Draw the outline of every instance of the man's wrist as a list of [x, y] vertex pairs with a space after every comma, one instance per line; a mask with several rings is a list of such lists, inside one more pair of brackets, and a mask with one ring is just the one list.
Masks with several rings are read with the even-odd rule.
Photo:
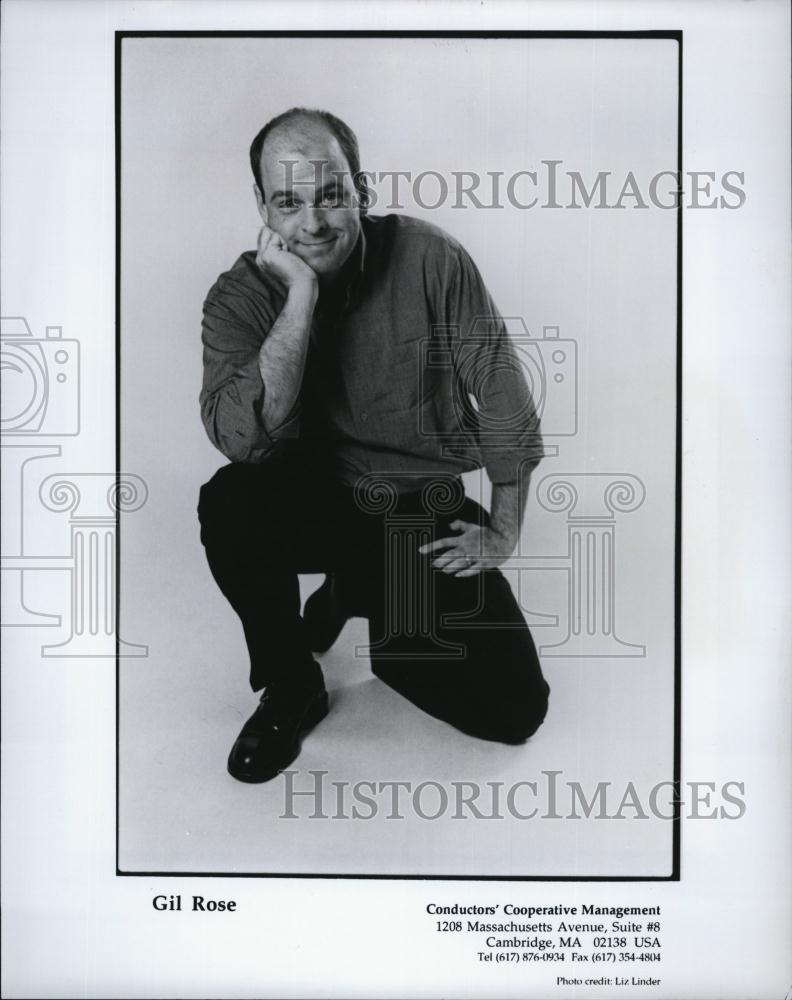
[[319, 290], [317, 275], [313, 274], [299, 279], [287, 287], [287, 302], [297, 306], [308, 307], [312, 309], [315, 305], [318, 298]]
[[496, 522], [492, 522], [489, 529], [501, 539], [505, 547], [509, 547], [510, 551], [513, 551], [517, 544], [519, 533], [513, 525], [507, 526], [502, 525]]

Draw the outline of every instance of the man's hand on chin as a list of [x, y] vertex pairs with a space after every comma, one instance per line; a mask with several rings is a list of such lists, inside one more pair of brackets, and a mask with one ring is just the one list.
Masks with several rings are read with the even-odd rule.
[[264, 224], [259, 234], [256, 262], [262, 271], [275, 277], [289, 290], [298, 286], [315, 287], [318, 283], [318, 277], [315, 271], [302, 259], [290, 251], [282, 237]]

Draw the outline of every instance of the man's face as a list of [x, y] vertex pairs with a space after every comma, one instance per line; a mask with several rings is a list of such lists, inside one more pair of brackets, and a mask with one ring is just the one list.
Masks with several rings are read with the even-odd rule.
[[335, 137], [323, 126], [308, 122], [288, 126], [267, 138], [262, 151], [261, 170], [264, 197], [256, 190], [259, 211], [264, 223], [281, 236], [290, 251], [301, 258], [319, 275], [330, 276], [338, 272], [354, 249], [360, 230], [360, 213], [356, 203], [356, 193], [347, 161]]

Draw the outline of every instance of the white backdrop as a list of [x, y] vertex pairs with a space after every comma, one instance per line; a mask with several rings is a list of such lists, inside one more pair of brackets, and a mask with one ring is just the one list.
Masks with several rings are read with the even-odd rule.
[[[195, 509], [198, 488], [224, 460], [206, 441], [195, 404], [201, 379], [200, 321], [202, 300], [218, 273], [254, 244], [258, 228], [247, 158], [248, 143], [266, 120], [292, 105], [323, 106], [348, 121], [359, 137], [364, 170], [436, 171], [452, 180], [452, 171], [537, 171], [540, 202], [545, 201], [542, 160], [559, 160], [591, 186], [599, 171], [612, 171], [611, 203], [631, 170], [646, 188], [653, 174], [677, 167], [677, 44], [672, 40], [229, 39], [133, 38], [122, 42], [121, 466], [147, 480], [150, 501], [122, 524], [121, 635], [150, 646], [147, 661], [129, 661], [122, 671], [121, 867], [136, 869], [339, 871], [670, 874], [671, 825], [652, 817], [641, 831], [591, 820], [584, 835], [569, 825], [537, 832], [504, 862], [502, 844], [518, 832], [495, 829], [482, 842], [454, 848], [453, 825], [428, 837], [419, 821], [396, 862], [387, 846], [396, 830], [337, 829], [309, 823], [297, 838], [291, 824], [273, 822], [275, 784], [253, 797], [230, 788], [222, 766], [234, 723], [252, 710], [241, 629], [210, 577], [198, 539]], [[543, 346], [548, 391], [563, 394], [543, 424], [551, 456], [533, 476], [570, 475], [583, 499], [574, 514], [608, 514], [602, 495], [609, 482], [629, 477], [646, 499], [633, 513], [617, 514], [613, 592], [617, 634], [628, 644], [612, 649], [582, 642], [556, 656], [569, 627], [570, 570], [528, 567], [509, 575], [534, 630], [553, 693], [552, 713], [532, 748], [507, 758], [467, 741], [446, 776], [489, 778], [499, 768], [559, 768], [590, 791], [602, 780], [648, 788], [672, 777], [676, 235], [676, 214], [659, 208], [608, 210], [454, 208], [453, 198], [436, 210], [421, 208], [404, 184], [404, 211], [441, 225], [469, 248], [504, 316], [522, 317], [532, 337], [541, 340], [543, 327], [557, 327], [566, 361], [556, 366]], [[412, 732], [416, 759], [400, 757], [410, 717], [373, 744], [350, 742], [332, 774], [340, 780], [369, 777], [388, 766], [430, 778], [436, 735]], [[533, 500], [519, 551], [530, 559], [567, 553], [566, 515], [544, 510]], [[230, 797], [236, 814], [249, 815], [250, 845], [230, 844], [205, 811]], [[338, 686], [363, 679], [348, 639], [333, 652], [327, 669]], [[405, 710], [363, 698], [353, 721], [364, 735], [382, 712]], [[301, 756], [299, 767], [322, 766], [338, 749], [334, 743]], [[417, 194], [424, 205], [437, 199], [431, 180]], [[375, 185], [381, 199], [391, 197], [388, 183]], [[569, 203], [568, 188], [559, 183], [559, 203]], [[522, 202], [531, 194], [524, 184], [516, 189]], [[196, 765], [170, 769], [173, 758]]]

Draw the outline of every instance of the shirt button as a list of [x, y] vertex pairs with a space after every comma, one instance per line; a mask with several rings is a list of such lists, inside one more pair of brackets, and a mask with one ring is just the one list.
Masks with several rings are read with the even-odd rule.
[[368, 418], [368, 414], [365, 410], [361, 412], [361, 421], [366, 422]]

